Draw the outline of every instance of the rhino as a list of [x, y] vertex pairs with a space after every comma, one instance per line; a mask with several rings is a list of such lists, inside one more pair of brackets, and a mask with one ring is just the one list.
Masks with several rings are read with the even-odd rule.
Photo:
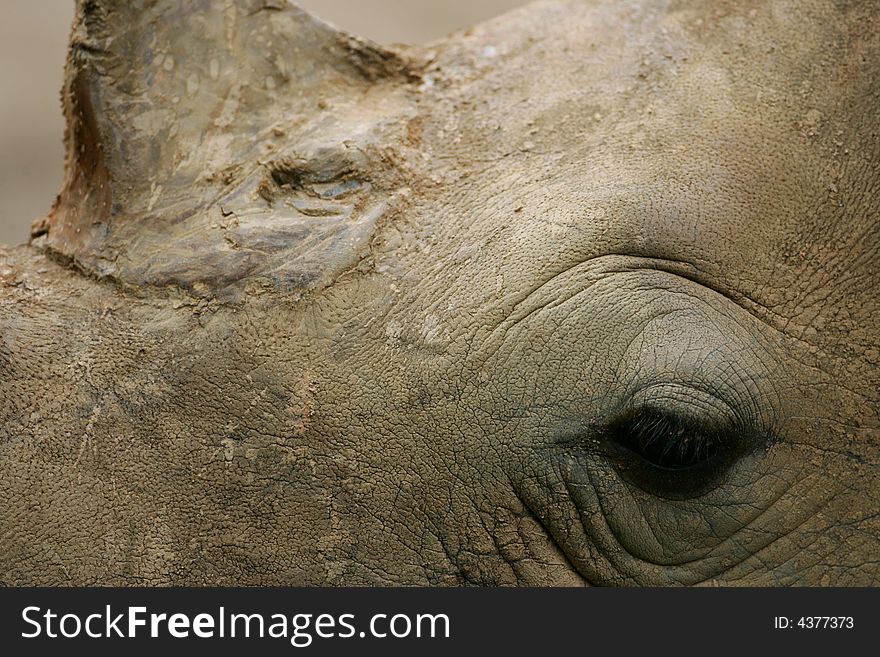
[[80, 0], [72, 29], [62, 99], [67, 122], [65, 180], [50, 213], [34, 223], [28, 245], [0, 248], [0, 582], [7, 585], [765, 585], [880, 585], [880, 310], [880, 5], [873, 0], [552, 0], [538, 2], [427, 45], [387, 47], [344, 33], [282, 0], [211, 2]]

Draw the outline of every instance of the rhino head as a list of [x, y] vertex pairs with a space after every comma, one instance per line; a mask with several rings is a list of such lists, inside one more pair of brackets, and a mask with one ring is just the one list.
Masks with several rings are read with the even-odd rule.
[[68, 125], [65, 182], [51, 213], [34, 224], [30, 245], [0, 251], [0, 571], [6, 584], [880, 584], [880, 430], [877, 307], [880, 199], [880, 18], [876, 3], [828, 0], [540, 2], [428, 46], [387, 49], [335, 30], [282, 1], [126, 2], [82, 0], [72, 33], [63, 98]]

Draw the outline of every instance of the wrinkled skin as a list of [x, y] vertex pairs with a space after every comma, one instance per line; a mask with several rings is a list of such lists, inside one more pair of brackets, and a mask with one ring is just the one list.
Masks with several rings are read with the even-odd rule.
[[[192, 39], [178, 46], [175, 68], [155, 84], [190, 86], [174, 105], [190, 113], [150, 123], [143, 112], [168, 105], [169, 93], [115, 88], [150, 38], [115, 53], [73, 48], [65, 100], [69, 122], [67, 180], [52, 214], [35, 225], [31, 245], [0, 251], [0, 574], [3, 584], [623, 584], [860, 585], [880, 583], [880, 470], [878, 260], [880, 256], [880, 6], [872, 1], [539, 3], [425, 48], [390, 51], [348, 40], [347, 55], [315, 46], [287, 54], [286, 104], [247, 89], [233, 119], [221, 115], [224, 68], [193, 92], [190, 66], [207, 65]], [[637, 419], [653, 418], [667, 429], [657, 440], [703, 440], [697, 471], [660, 467], [626, 441]], [[325, 203], [320, 191], [347, 181], [355, 197], [346, 213], [302, 210], [296, 202]], [[344, 38], [289, 9], [269, 9], [247, 20], [291, 20], [325, 39]], [[89, 62], [104, 55], [123, 62], [89, 77]], [[113, 11], [79, 29], [113, 30]], [[226, 22], [227, 38], [244, 24]]]

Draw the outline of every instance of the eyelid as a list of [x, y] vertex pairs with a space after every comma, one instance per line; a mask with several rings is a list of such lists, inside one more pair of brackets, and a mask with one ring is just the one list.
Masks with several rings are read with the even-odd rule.
[[620, 422], [622, 418], [646, 411], [667, 415], [677, 416], [696, 426], [703, 432], [717, 434], [723, 446], [745, 453], [761, 445], [766, 445], [776, 440], [775, 432], [761, 423], [760, 419], [746, 412], [738, 411], [719, 395], [697, 386], [671, 381], [647, 384], [607, 405], [605, 411], [588, 419], [584, 417], [563, 422], [557, 426], [552, 445], [565, 448], [576, 447], [594, 453], [603, 453], [607, 445], [608, 427]]
[[656, 408], [674, 411], [681, 409], [681, 414], [687, 417], [701, 416], [707, 424], [723, 428], [751, 424], [729, 404], [718, 396], [700, 388], [679, 383], [665, 382], [651, 384], [638, 389], [629, 398], [624, 408], [618, 409], [623, 412], [640, 408]]

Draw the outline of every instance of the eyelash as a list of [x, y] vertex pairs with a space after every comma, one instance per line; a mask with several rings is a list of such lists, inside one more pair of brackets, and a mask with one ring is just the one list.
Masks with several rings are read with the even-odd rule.
[[648, 408], [641, 408], [632, 411], [617, 419], [604, 430], [609, 441], [632, 452], [653, 466], [670, 470], [684, 470], [708, 463], [716, 459], [726, 448], [724, 437], [725, 432], [714, 428], [709, 429], [702, 423], [660, 410]]
[[628, 410], [620, 411], [606, 423], [578, 427], [555, 441], [556, 446], [562, 448], [566, 458], [579, 458], [587, 454], [602, 455], [626, 482], [653, 496], [669, 499], [684, 500], [700, 496], [718, 486], [725, 474], [740, 457], [776, 440], [773, 433], [757, 429], [753, 422], [743, 423], [737, 418], [709, 417], [707, 413], [691, 414], [685, 408], [673, 410], [651, 404], [632, 407]]

